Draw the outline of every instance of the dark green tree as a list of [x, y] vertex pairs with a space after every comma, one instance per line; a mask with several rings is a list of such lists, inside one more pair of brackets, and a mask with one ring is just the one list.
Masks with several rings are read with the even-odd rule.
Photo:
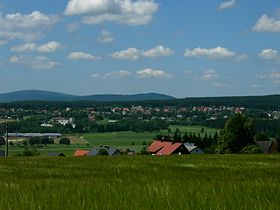
[[237, 114], [231, 118], [226, 122], [225, 127], [221, 130], [218, 141], [218, 145], [217, 152], [220, 153], [237, 153], [241, 151], [244, 147], [250, 144], [254, 144], [254, 140], [255, 132], [254, 125], [251, 119], [242, 114]]
[[70, 145], [70, 139], [68, 138], [64, 138], [66, 137], [62, 138], [59, 140], [59, 144], [63, 144]]
[[107, 150], [103, 148], [101, 148], [100, 150], [99, 148], [97, 155], [100, 156], [108, 156], [109, 155]]
[[258, 133], [256, 134], [254, 139], [256, 140], [254, 141], [270, 141], [270, 139], [268, 135], [266, 133], [262, 132], [260, 133]]
[[182, 139], [180, 130], [179, 130], [177, 127], [173, 137], [174, 142], [181, 142]]

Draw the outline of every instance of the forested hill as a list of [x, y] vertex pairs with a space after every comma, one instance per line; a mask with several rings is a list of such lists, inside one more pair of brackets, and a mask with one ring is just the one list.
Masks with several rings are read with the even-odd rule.
[[[252, 108], [270, 110], [276, 110], [280, 109], [280, 95], [268, 95], [266, 96], [245, 96], [223, 97], [214, 97], [192, 98], [188, 98], [176, 100], [177, 105], [198, 106], [228, 106], [241, 107]], [[174, 102], [169, 102], [172, 103]]]
[[81, 96], [54, 92], [50, 91], [34, 90], [21, 90], [23, 91], [18, 91], [7, 93], [0, 94], [0, 103], [14, 102], [31, 101], [70, 101], [68, 102], [75, 101], [100, 101], [104, 102], [119, 101], [137, 101], [158, 100], [170, 100], [175, 99], [171, 96], [154, 93], [137, 94], [131, 95], [108, 94], [91, 95]]
[[42, 101], [27, 101], [7, 103], [5, 105], [4, 103], [0, 104], [0, 107], [7, 107], [38, 108], [42, 107], [47, 108], [63, 108], [67, 107], [80, 108], [92, 107], [101, 106], [117, 106], [121, 107], [123, 106], [138, 105], [155, 107], [172, 106], [186, 107], [201, 106], [227, 106], [242, 107], [254, 109], [275, 110], [280, 110], [280, 95], [270, 95], [266, 96], [251, 96], [229, 97], [214, 97], [192, 98], [178, 99], [168, 100], [164, 100], [144, 101], [146, 100], [138, 101], [127, 101], [115, 102], [93, 101], [88, 98], [85, 102], [84, 100], [78, 101], [48, 101], [50, 102]]

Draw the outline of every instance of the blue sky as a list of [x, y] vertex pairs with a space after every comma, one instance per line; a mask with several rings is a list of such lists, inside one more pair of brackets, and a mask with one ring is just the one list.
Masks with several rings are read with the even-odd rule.
[[33, 0], [26, 1], [18, 0], [0, 0], [0, 93], [26, 89], [35, 89], [48, 90], [81, 95], [110, 93], [127, 94], [153, 92], [168, 94], [178, 97], [204, 96], [253, 95], [276, 94], [280, 92], [280, 0], [257, 1], [253, 0], [213, 0], [209, 1], [201, 0], [104, 0], [61, 0], [57, 1]]

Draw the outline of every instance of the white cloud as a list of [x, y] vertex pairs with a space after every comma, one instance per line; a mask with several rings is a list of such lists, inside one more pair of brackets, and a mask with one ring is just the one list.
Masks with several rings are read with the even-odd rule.
[[211, 84], [215, 87], [228, 87], [228, 85], [224, 83], [223, 83], [216, 82]]
[[13, 56], [9, 59], [10, 63], [16, 64], [20, 64], [25, 65], [33, 69], [41, 70], [42, 69], [51, 69], [60, 66], [60, 64], [51, 60], [48, 58], [44, 56], [29, 57], [19, 56]]
[[103, 43], [110, 43], [114, 41], [115, 40], [112, 33], [106, 30], [102, 30], [99, 37], [98, 38], [98, 42]]
[[186, 49], [185, 52], [185, 57], [204, 57], [212, 59], [223, 59], [235, 57], [236, 53], [225, 48], [219, 47], [219, 46], [215, 48], [205, 49], [207, 48], [195, 48], [191, 50], [192, 49]]
[[202, 78], [204, 80], [212, 80], [218, 78], [218, 76], [217, 72], [213, 69], [207, 69], [209, 70], [205, 70], [203, 75]]
[[259, 53], [259, 57], [262, 59], [267, 60], [273, 60], [277, 62], [280, 62], [280, 54], [277, 50], [271, 49], [265, 49], [263, 50]]
[[80, 27], [80, 23], [76, 21], [77, 22], [73, 22], [69, 24], [66, 26], [68, 31], [72, 32], [78, 30]]
[[147, 69], [140, 70], [136, 72], [136, 73], [139, 78], [152, 78], [150, 77], [159, 78], [165, 78], [172, 77], [172, 75], [165, 72], [166, 71], [158, 70], [149, 68], [145, 68]]
[[111, 78], [116, 79], [125, 78], [131, 76], [131, 72], [124, 70], [120, 70], [122, 71], [116, 71], [105, 73], [96, 73], [91, 76], [94, 78], [100, 78], [104, 79]]
[[116, 52], [112, 54], [112, 57], [116, 59], [129, 60], [137, 60], [140, 56], [141, 58], [141, 56], [143, 52], [142, 50], [139, 50], [135, 48], [129, 48], [126, 50], [124, 50]]
[[146, 57], [155, 58], [159, 57], [168, 56], [172, 55], [174, 52], [172, 49], [165, 47], [161, 45], [159, 45], [155, 47], [146, 51], [134, 48], [129, 48], [126, 50], [119, 51], [112, 54], [112, 57], [116, 59], [131, 60], [136, 60], [140, 58], [141, 57]]
[[220, 4], [219, 9], [222, 10], [234, 8], [236, 5], [236, 1], [234, 0], [229, 0], [231, 1], [224, 2]]
[[142, 25], [150, 23], [152, 20], [154, 13], [156, 13], [158, 9], [158, 4], [153, 0], [70, 0], [67, 5], [65, 12], [65, 15], [85, 15], [83, 22], [86, 24], [97, 24], [102, 23], [106, 21], [110, 21], [130, 25]]
[[260, 32], [280, 32], [280, 19], [269, 18], [265, 13], [257, 22], [253, 28], [253, 31]]
[[47, 53], [54, 52], [58, 50], [63, 48], [62, 44], [58, 42], [54, 41], [52, 41], [45, 44], [41, 45], [39, 45], [38, 46], [34, 43], [28, 43], [21, 45], [11, 47], [10, 51], [11, 50], [13, 52], [23, 52], [30, 51], [43, 52]]
[[95, 61], [100, 59], [100, 58], [88, 53], [82, 52], [71, 52], [68, 56], [69, 59], [76, 60], [84, 60]]
[[154, 58], [159, 57], [172, 55], [175, 52], [172, 49], [164, 47], [165, 46], [159, 45], [151, 49], [144, 52], [143, 55], [143, 56], [148, 57], [152, 57]]
[[55, 24], [58, 20], [58, 16], [54, 15], [47, 15], [42, 13], [38, 11], [35, 11], [29, 14], [22, 14], [18, 13], [12, 14], [8, 14], [4, 17], [0, 12], [0, 40], [8, 41], [11, 40], [16, 39], [20, 39], [26, 41], [30, 41], [35, 40], [39, 38], [44, 35], [44, 31], [45, 31]]
[[275, 70], [267, 74], [262, 74], [254, 76], [258, 79], [266, 80], [270, 80], [276, 83], [279, 81], [280, 81], [280, 71], [277, 71]]

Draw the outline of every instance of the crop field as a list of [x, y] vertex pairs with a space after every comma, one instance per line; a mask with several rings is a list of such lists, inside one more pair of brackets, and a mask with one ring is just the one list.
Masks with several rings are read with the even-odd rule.
[[270, 210], [280, 209], [280, 155], [275, 155], [188, 155], [182, 156], [157, 157], [153, 156], [117, 157], [50, 158], [46, 157], [28, 158], [0, 158], [0, 187], [1, 191], [0, 202], [1, 209], [9, 210], [14, 209], [43, 210], [47, 209], [58, 210], [95, 209], [102, 210], [119, 209], [123, 210], [140, 209], [211, 209], [215, 210], [224, 209], [236, 210], [245, 209], [261, 209]]

